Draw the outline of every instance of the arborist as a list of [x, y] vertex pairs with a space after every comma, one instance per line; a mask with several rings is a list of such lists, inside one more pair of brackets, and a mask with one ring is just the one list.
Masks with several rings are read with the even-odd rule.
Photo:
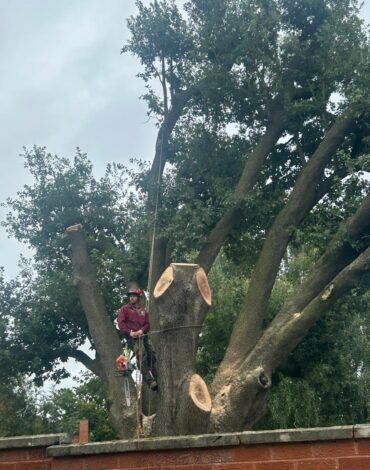
[[148, 340], [147, 334], [150, 330], [149, 316], [147, 311], [141, 306], [141, 300], [143, 297], [143, 293], [141, 289], [128, 289], [127, 294], [129, 304], [125, 304], [118, 310], [118, 326], [129, 348], [135, 353], [139, 367], [145, 381], [153, 391], [157, 389], [155, 365], [155, 357]]

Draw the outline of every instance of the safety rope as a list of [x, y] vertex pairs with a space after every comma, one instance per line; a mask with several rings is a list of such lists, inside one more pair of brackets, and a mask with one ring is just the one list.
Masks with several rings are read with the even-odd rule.
[[164, 333], [170, 331], [181, 329], [194, 328], [199, 327], [199, 328], [203, 327], [203, 325], [197, 324], [192, 324], [194, 325], [189, 325], [173, 327], [168, 328], [160, 330], [154, 330], [140, 336], [151, 336], [149, 335]]
[[147, 288], [146, 309], [149, 314], [150, 304], [150, 299], [152, 283], [153, 266], [154, 254], [154, 249], [156, 232], [158, 211], [159, 194], [161, 179], [162, 158], [163, 152], [163, 135], [161, 141], [161, 146], [159, 156], [159, 161], [158, 174], [156, 186], [156, 191], [155, 206], [153, 227], [150, 252], [149, 263], [149, 267]]
[[137, 396], [136, 407], [137, 429], [137, 439], [141, 439], [141, 433], [142, 425], [141, 427], [142, 415], [142, 389], [143, 373], [142, 369], [143, 355], [143, 338], [141, 334], [138, 338], [137, 346], [138, 344], [138, 369], [140, 374], [140, 378], [136, 382], [136, 388]]
[[[153, 227], [150, 247], [149, 266], [147, 289], [147, 295], [145, 304], [145, 308], [149, 315], [150, 307], [150, 298], [152, 286], [153, 263], [154, 257], [154, 252], [155, 242], [157, 223], [158, 214], [159, 196], [160, 185], [161, 179], [162, 157], [163, 153], [163, 136], [162, 134], [161, 143], [159, 158], [159, 163], [157, 180], [156, 184], [156, 188], [155, 207], [154, 214]], [[141, 389], [142, 383], [140, 385], [140, 391], [137, 387], [137, 418], [138, 440], [140, 437], [140, 425], [142, 413], [142, 404]], [[141, 383], [143, 380], [142, 376], [141, 365], [142, 360], [143, 334], [139, 338], [139, 351], [141, 347], [141, 357], [139, 358], [140, 366]], [[149, 413], [151, 408], [151, 394], [149, 394]], [[140, 398], [138, 394], [138, 393], [140, 393]]]

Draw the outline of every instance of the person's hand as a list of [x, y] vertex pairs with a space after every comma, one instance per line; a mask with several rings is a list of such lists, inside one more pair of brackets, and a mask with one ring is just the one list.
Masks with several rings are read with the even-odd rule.
[[134, 337], [134, 339], [137, 335], [136, 332], [132, 331], [130, 331], [130, 337]]
[[137, 336], [141, 336], [143, 334], [143, 330], [141, 329], [136, 332], [137, 334]]

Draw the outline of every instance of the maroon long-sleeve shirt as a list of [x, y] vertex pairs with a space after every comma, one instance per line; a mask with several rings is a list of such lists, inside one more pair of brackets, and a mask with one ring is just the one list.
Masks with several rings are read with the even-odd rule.
[[129, 304], [127, 304], [122, 306], [119, 310], [118, 315], [118, 326], [121, 333], [125, 335], [129, 335], [131, 331], [135, 332], [141, 329], [145, 335], [150, 329], [148, 312], [140, 306], [138, 309]]

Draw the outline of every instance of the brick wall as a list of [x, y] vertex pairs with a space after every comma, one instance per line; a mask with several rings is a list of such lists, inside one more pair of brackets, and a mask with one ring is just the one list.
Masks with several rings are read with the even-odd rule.
[[47, 455], [47, 448], [53, 445], [68, 442], [67, 436], [63, 434], [48, 434], [50, 435], [28, 436], [24, 436], [13, 438], [0, 438], [0, 470], [51, 470], [52, 458]]
[[177, 469], [190, 470], [347, 470], [370, 470], [370, 425], [362, 425], [324, 428], [251, 432], [153, 439], [81, 444], [62, 444], [58, 442], [41, 446], [40, 441], [17, 447], [8, 448], [4, 447], [5, 440], [0, 438], [0, 470], [32, 470], [37, 469], [46, 470], [97, 470], [150, 469], [173, 470]]

